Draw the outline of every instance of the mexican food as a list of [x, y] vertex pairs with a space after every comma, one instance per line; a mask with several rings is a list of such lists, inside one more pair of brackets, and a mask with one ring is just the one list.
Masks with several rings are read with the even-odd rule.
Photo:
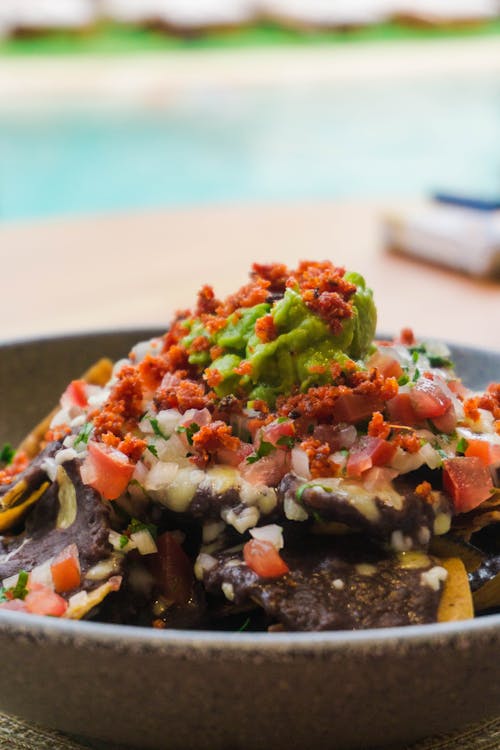
[[468, 618], [500, 607], [500, 489], [500, 384], [473, 393], [459, 380], [445, 344], [417, 341], [409, 328], [390, 340], [376, 340], [376, 307], [364, 279], [330, 263], [304, 261], [292, 270], [281, 264], [253, 264], [248, 284], [221, 301], [209, 285], [201, 288], [194, 309], [179, 312], [164, 335], [137, 344], [126, 358], [114, 364], [103, 360], [65, 389], [58, 408], [15, 449], [2, 448], [0, 475], [0, 609], [156, 627], [308, 631], [409, 625]]

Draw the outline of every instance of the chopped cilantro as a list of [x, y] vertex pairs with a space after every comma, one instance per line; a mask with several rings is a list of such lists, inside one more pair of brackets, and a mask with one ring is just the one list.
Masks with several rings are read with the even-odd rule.
[[436, 448], [436, 450], [440, 457], [444, 460], [448, 458], [448, 456], [446, 452], [442, 449], [440, 448]]
[[257, 451], [246, 459], [247, 463], [251, 464], [268, 455], [275, 450], [275, 446], [271, 443], [262, 440]]
[[278, 424], [284, 423], [290, 420], [288, 419], [290, 418], [283, 416], [281, 416], [276, 420]]
[[469, 445], [467, 440], [463, 437], [461, 437], [457, 443], [456, 447], [456, 451], [460, 453], [465, 453]]
[[0, 451], [0, 463], [7, 465], [11, 464], [15, 454], [15, 450], [11, 444], [7, 443], [3, 445]]
[[165, 439], [163, 440], [168, 440], [169, 438], [161, 429], [159, 425], [158, 420], [155, 418], [149, 418], [150, 423], [153, 429], [154, 434], [158, 437]]
[[452, 360], [446, 357], [434, 355], [428, 355], [429, 362], [432, 367], [454, 368], [454, 364]]
[[84, 424], [74, 442], [73, 447], [75, 447], [82, 443], [87, 444], [94, 427], [94, 426], [90, 421]]
[[398, 381], [398, 385], [402, 386], [407, 384], [408, 383], [410, 379], [408, 374], [406, 373], [405, 373], [399, 377], [397, 383]]
[[158, 458], [158, 452], [156, 446], [152, 444], [148, 444], [147, 447], [148, 450], [157, 458]]
[[181, 433], [185, 433], [188, 442], [191, 446], [193, 443], [193, 437], [200, 429], [200, 425], [194, 422], [193, 422], [188, 426], [180, 426], [176, 428], [176, 432], [180, 434]]
[[295, 441], [294, 437], [284, 435], [278, 439], [277, 444], [277, 445], [282, 446], [290, 447], [291, 448], [295, 445]]
[[24, 599], [28, 592], [27, 588], [28, 578], [29, 577], [27, 571], [21, 570], [18, 576], [18, 580], [16, 584], [12, 590], [13, 597], [19, 599]]
[[20, 599], [24, 600], [28, 592], [27, 586], [29, 574], [25, 571], [21, 570], [18, 575], [18, 579], [15, 585], [8, 589], [0, 588], [0, 601], [2, 602], [14, 599]]
[[[296, 498], [298, 502], [302, 502], [302, 497], [305, 490], [311, 488], [318, 487], [326, 492], [332, 492], [332, 488], [328, 486], [322, 485], [315, 482], [308, 482], [303, 485], [297, 489], [296, 494]], [[314, 511], [313, 514], [314, 516]]]
[[150, 533], [154, 540], [156, 539], [158, 534], [157, 526], [153, 524], [144, 523], [138, 519], [132, 518], [126, 531], [131, 534], [141, 531], [146, 530]]
[[413, 382], [415, 382], [419, 379], [421, 374], [419, 369], [417, 368], [416, 367], [413, 377]]
[[420, 353], [418, 349], [414, 349], [412, 352], [412, 359], [414, 363], [418, 362], [419, 357], [419, 353]]
[[246, 630], [248, 627], [250, 623], [250, 619], [248, 616], [246, 619], [238, 630], [238, 632], [242, 632]]
[[122, 549], [126, 547], [129, 541], [129, 537], [127, 535], [123, 534], [120, 537], [119, 541], [119, 545], [120, 549]]

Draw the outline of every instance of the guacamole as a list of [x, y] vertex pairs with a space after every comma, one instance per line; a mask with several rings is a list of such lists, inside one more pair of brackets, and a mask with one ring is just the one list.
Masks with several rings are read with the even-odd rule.
[[[263, 302], [253, 306], [240, 308], [230, 315], [222, 328], [211, 334], [200, 317], [188, 321], [189, 332], [182, 342], [189, 350], [194, 341], [204, 337], [208, 340], [207, 346], [190, 352], [189, 363], [218, 374], [213, 389], [219, 398], [232, 393], [244, 396], [249, 400], [262, 399], [272, 406], [279, 394], [287, 394], [296, 388], [305, 391], [312, 385], [326, 384], [332, 381], [331, 364], [336, 362], [342, 367], [348, 361], [360, 361], [367, 354], [375, 333], [377, 315], [372, 293], [358, 273], [347, 273], [344, 280], [355, 285], [349, 316], [344, 318], [337, 332], [333, 332], [330, 326], [305, 303], [299, 288], [287, 287], [280, 298], [272, 302]], [[256, 331], [256, 323], [265, 316], [271, 316], [275, 338], [264, 342]], [[213, 359], [209, 352], [221, 353]]]

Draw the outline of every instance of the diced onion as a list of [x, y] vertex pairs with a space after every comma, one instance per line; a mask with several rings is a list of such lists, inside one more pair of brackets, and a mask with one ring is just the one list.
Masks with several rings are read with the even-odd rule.
[[285, 515], [288, 520], [297, 521], [301, 522], [307, 520], [308, 515], [304, 508], [291, 497], [287, 495], [284, 500], [284, 511]]
[[3, 579], [2, 585], [4, 589], [9, 589], [16, 586], [16, 585], [18, 581], [19, 574], [15, 574], [7, 578]]
[[144, 481], [144, 486], [147, 491], [153, 491], [165, 489], [175, 478], [179, 470], [178, 463], [158, 461], [149, 471]]
[[164, 435], [169, 436], [174, 433], [182, 417], [180, 413], [177, 409], [170, 409], [166, 410], [161, 410], [156, 416], [159, 428]]
[[415, 453], [411, 453], [404, 451], [400, 448], [398, 448], [396, 453], [391, 461], [390, 466], [395, 469], [400, 473], [404, 474], [415, 470], [424, 464], [424, 459], [420, 454], [420, 452]]
[[215, 557], [205, 553], [200, 553], [197, 558], [195, 563], [194, 570], [195, 575], [198, 580], [202, 580], [204, 572], [210, 570], [217, 565], [217, 561]]
[[158, 551], [157, 545], [150, 532], [146, 529], [142, 529], [139, 531], [135, 532], [130, 535], [130, 539], [135, 545], [141, 555], [147, 555], [155, 553]]
[[55, 457], [55, 461], [57, 465], [61, 465], [65, 462], [70, 461], [77, 457], [77, 452], [72, 448], [66, 448], [61, 450], [56, 453]]
[[259, 510], [255, 507], [247, 507], [237, 514], [231, 509], [225, 509], [221, 512], [221, 516], [226, 524], [233, 526], [241, 535], [243, 533], [257, 524], [260, 516]]
[[298, 447], [294, 447], [291, 452], [291, 467], [293, 472], [298, 476], [307, 480], [311, 478], [308, 455], [305, 451]]
[[282, 527], [276, 524], [269, 524], [267, 525], [250, 529], [250, 533], [253, 538], [262, 541], [269, 541], [278, 551], [284, 547], [283, 532]]
[[88, 570], [85, 576], [86, 580], [98, 581], [107, 579], [112, 575], [118, 573], [120, 569], [120, 564], [117, 556], [114, 556], [99, 562]]
[[438, 452], [428, 443], [425, 443], [420, 449], [419, 453], [424, 460], [427, 465], [430, 469], [435, 469], [440, 467], [442, 463], [442, 459]]
[[51, 559], [35, 567], [30, 573], [30, 583], [38, 583], [43, 585], [53, 590], [54, 590], [54, 586], [51, 568], [53, 560], [51, 557]]

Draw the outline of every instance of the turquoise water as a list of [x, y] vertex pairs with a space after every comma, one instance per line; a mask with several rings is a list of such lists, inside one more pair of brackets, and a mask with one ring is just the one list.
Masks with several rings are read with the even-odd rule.
[[493, 75], [443, 79], [344, 83], [252, 88], [243, 90], [209, 89], [182, 95], [153, 107], [67, 106], [64, 110], [49, 105], [20, 111], [0, 104], [0, 219], [14, 219], [227, 201], [256, 200], [319, 199], [422, 194], [441, 187], [490, 195], [500, 193], [500, 81]]

